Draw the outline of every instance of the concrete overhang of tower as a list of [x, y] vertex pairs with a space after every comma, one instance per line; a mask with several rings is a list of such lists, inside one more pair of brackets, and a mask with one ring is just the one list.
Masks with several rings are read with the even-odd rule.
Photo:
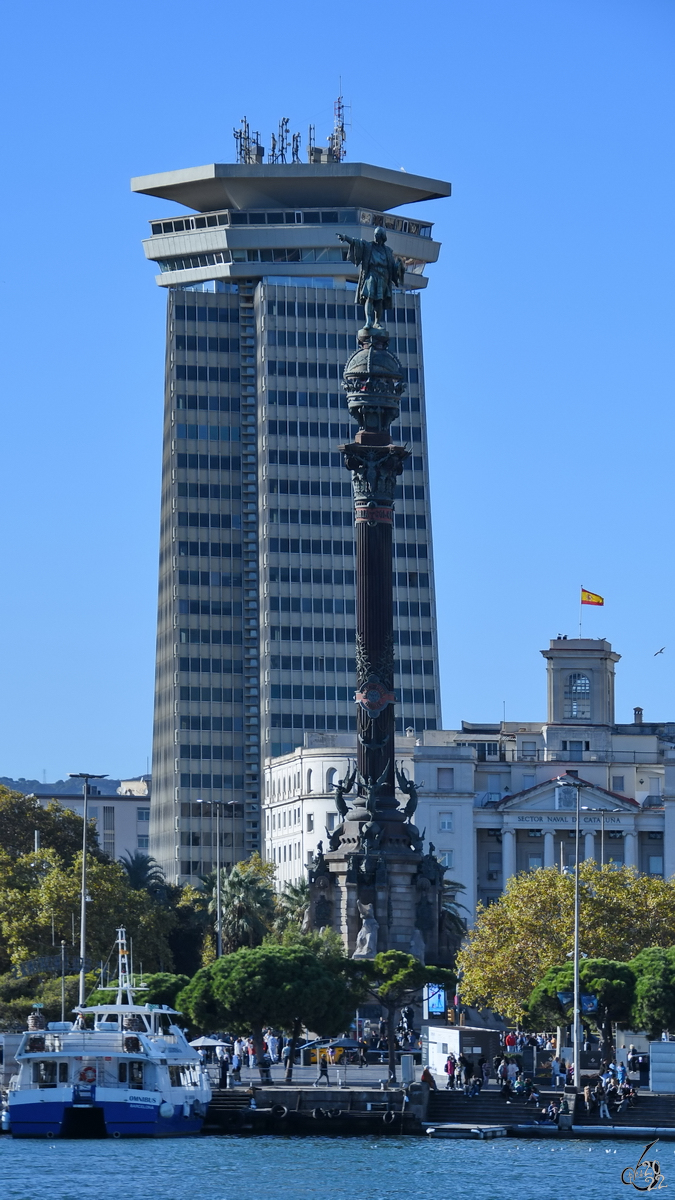
[[563, 655], [571, 658], [590, 657], [607, 658], [614, 662], [618, 662], [622, 656], [612, 650], [611, 644], [603, 639], [557, 638], [559, 639], [551, 639], [549, 648], [540, 652], [546, 659], [560, 659]]
[[342, 162], [329, 164], [273, 164], [259, 165], [218, 163], [133, 178], [131, 182], [132, 192], [168, 199], [199, 212], [210, 212], [225, 208], [238, 209], [320, 206], [346, 207], [357, 205], [384, 211], [414, 202], [450, 197], [451, 183], [367, 164]]

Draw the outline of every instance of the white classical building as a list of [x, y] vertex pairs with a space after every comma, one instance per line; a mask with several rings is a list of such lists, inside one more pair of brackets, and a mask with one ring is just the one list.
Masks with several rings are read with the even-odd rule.
[[[558, 783], [581, 784], [581, 857], [631, 865], [645, 873], [670, 876], [675, 873], [675, 722], [645, 722], [638, 707], [631, 725], [614, 723], [614, 669], [619, 657], [605, 640], [557, 638], [543, 652], [548, 667], [548, 713], [546, 722], [462, 723], [462, 729], [429, 731], [396, 738], [396, 761], [416, 782], [421, 791], [415, 822], [453, 878], [466, 887], [462, 900], [472, 914], [478, 901], [488, 905], [499, 896], [509, 875], [541, 866], [570, 866], [575, 856], [575, 790], [561, 788]], [[355, 761], [355, 737], [342, 733], [307, 733], [294, 752], [265, 761], [264, 825], [266, 856], [277, 864], [278, 887], [299, 880], [338, 821], [333, 788]]]

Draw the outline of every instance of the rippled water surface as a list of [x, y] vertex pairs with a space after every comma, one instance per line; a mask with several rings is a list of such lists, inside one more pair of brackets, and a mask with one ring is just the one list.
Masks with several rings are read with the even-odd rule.
[[[118, 1197], [122, 1200], [266, 1200], [408, 1200], [412, 1195], [428, 1200], [485, 1198], [491, 1200], [546, 1200], [550, 1197], [581, 1197], [585, 1200], [610, 1200], [637, 1195], [633, 1188], [621, 1184], [621, 1168], [635, 1164], [644, 1147], [634, 1141], [593, 1142], [573, 1141], [555, 1147], [548, 1141], [501, 1139], [492, 1142], [446, 1141], [417, 1138], [250, 1138], [228, 1137], [157, 1141], [14, 1141], [8, 1136], [0, 1137], [0, 1195], [3, 1200], [80, 1200]], [[673, 1142], [657, 1145], [666, 1185], [675, 1190], [675, 1150]]]

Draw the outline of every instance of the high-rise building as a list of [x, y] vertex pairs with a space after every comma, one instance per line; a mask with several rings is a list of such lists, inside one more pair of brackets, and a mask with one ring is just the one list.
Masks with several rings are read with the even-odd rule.
[[351, 487], [338, 448], [354, 431], [341, 388], [341, 374], [363, 314], [355, 305], [356, 270], [336, 234], [371, 240], [376, 226], [384, 226], [391, 249], [406, 263], [405, 281], [387, 318], [392, 348], [404, 366], [407, 382], [400, 423], [391, 433], [413, 449], [396, 496], [395, 569], [400, 731], [441, 728], [419, 294], [427, 282], [423, 268], [439, 257], [430, 223], [389, 212], [407, 204], [449, 195], [449, 184], [364, 164], [343, 162], [313, 148], [310, 163], [263, 163], [259, 152], [236, 164], [217, 164], [134, 179], [133, 191], [174, 201], [190, 212], [152, 222], [145, 255], [160, 267], [155, 281], [168, 290], [166, 378], [153, 766], [151, 849], [169, 878], [184, 881], [213, 869], [216, 821], [208, 800], [221, 802], [221, 860], [225, 865], [261, 848], [261, 759], [290, 752], [308, 730], [355, 731], [354, 687], [355, 593]]

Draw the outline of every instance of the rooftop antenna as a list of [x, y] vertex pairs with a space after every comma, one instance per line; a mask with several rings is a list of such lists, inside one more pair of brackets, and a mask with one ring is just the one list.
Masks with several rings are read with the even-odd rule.
[[260, 143], [260, 135], [258, 131], [251, 133], [247, 119], [244, 115], [240, 122], [241, 128], [232, 130], [237, 147], [237, 162], [248, 165], [255, 164], [262, 164], [264, 157], [264, 148]]
[[[346, 140], [345, 119], [345, 108], [342, 95], [339, 95], [337, 99], [334, 103], [334, 124], [332, 133], [329, 136], [328, 142], [330, 155], [334, 161], [339, 162], [343, 160], [346, 156], [345, 145]], [[340, 81], [340, 91], [341, 89], [341, 79]]]
[[300, 140], [301, 136], [299, 132], [292, 135], [292, 163], [300, 163]]
[[316, 144], [315, 137], [315, 126], [310, 123], [308, 131], [308, 143], [307, 148], [308, 162], [311, 163], [315, 161]]
[[[290, 128], [290, 122], [289, 118], [285, 117], [280, 120], [278, 130], [278, 135], [271, 134], [271, 150], [268, 158], [268, 162], [273, 163], [286, 163], [290, 142], [289, 130]], [[296, 138], [299, 144], [299, 134], [293, 134], [293, 141], [294, 147]]]

